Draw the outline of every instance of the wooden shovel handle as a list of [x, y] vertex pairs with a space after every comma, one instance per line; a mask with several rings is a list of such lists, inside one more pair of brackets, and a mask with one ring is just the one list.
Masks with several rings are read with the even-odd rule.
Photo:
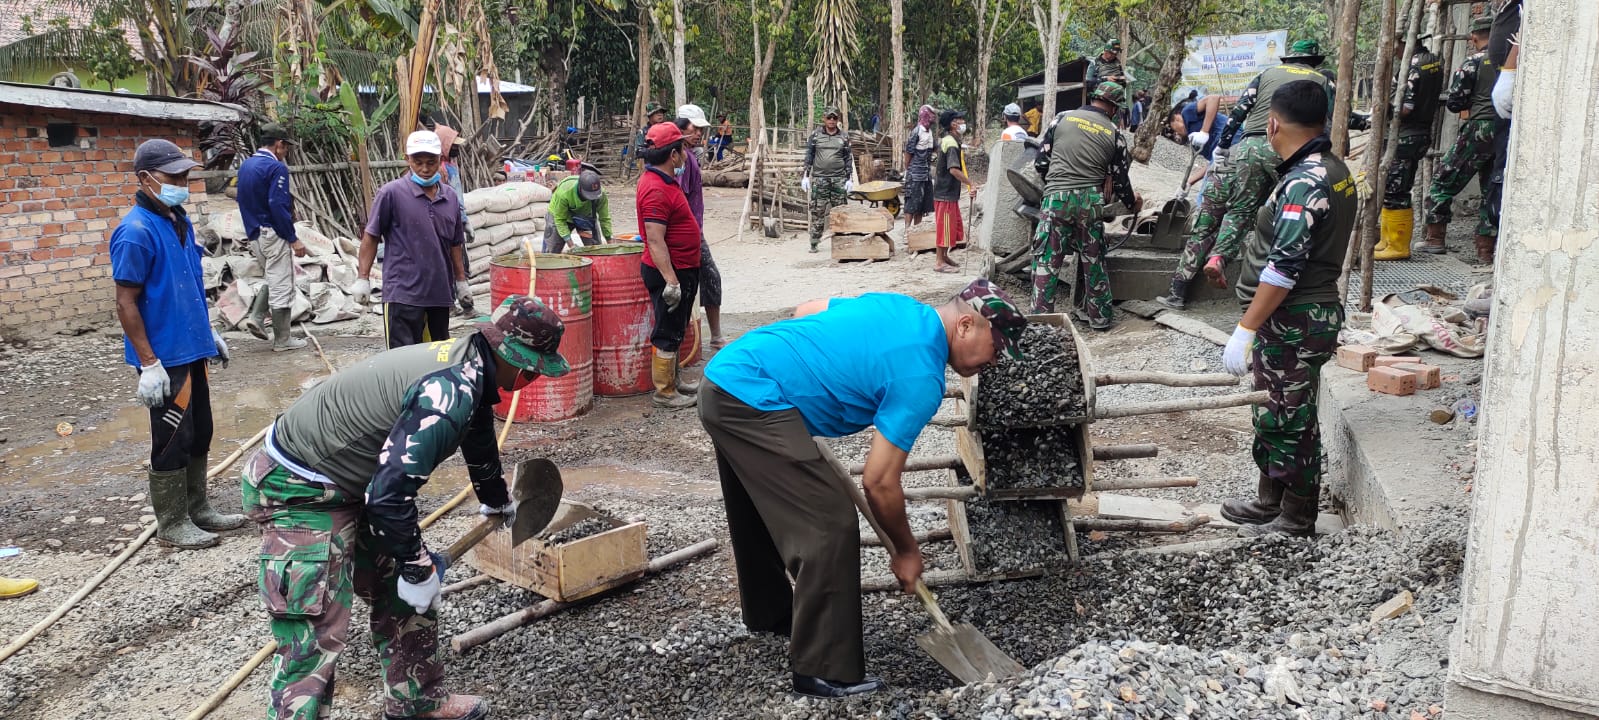
[[454, 542], [446, 549], [445, 554], [450, 564], [455, 564], [465, 553], [492, 533], [502, 527], [506, 516], [497, 514], [487, 516]]

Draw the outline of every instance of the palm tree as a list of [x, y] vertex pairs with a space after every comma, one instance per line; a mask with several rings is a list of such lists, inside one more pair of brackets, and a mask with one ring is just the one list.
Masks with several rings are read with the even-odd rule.
[[818, 0], [814, 14], [818, 47], [813, 74], [819, 91], [827, 104], [838, 107], [847, 123], [848, 115], [848, 84], [851, 58], [859, 46], [857, 34], [858, 9], [855, 0]]

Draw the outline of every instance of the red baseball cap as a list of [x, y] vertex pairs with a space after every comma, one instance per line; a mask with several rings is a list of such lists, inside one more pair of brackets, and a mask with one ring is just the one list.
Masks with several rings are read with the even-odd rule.
[[662, 148], [682, 140], [683, 136], [681, 130], [672, 122], [662, 122], [654, 125], [647, 131], [646, 139], [649, 146], [655, 148]]

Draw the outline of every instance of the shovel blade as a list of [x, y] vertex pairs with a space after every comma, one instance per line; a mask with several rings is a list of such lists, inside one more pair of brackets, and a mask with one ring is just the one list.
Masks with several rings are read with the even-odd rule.
[[1192, 209], [1191, 202], [1184, 198], [1168, 200], [1159, 213], [1150, 244], [1157, 248], [1168, 249], [1180, 249], [1183, 244], [1183, 235], [1187, 228], [1188, 219]]
[[955, 623], [948, 630], [937, 628], [917, 636], [917, 644], [959, 681], [966, 684], [1001, 679], [1019, 674], [1024, 671], [1024, 667], [997, 647], [970, 623]]
[[515, 516], [511, 525], [513, 547], [536, 535], [548, 525], [559, 507], [564, 487], [559, 468], [546, 458], [534, 458], [518, 463], [514, 470], [511, 495], [516, 507]]

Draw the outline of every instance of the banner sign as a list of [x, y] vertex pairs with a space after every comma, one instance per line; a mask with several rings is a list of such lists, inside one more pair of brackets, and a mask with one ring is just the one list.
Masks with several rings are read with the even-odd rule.
[[1287, 29], [1247, 34], [1196, 36], [1186, 42], [1188, 53], [1182, 65], [1181, 87], [1174, 97], [1185, 97], [1190, 89], [1199, 89], [1202, 95], [1221, 94], [1224, 103], [1233, 103], [1255, 76], [1264, 69], [1280, 64], [1280, 57], [1287, 49]]

